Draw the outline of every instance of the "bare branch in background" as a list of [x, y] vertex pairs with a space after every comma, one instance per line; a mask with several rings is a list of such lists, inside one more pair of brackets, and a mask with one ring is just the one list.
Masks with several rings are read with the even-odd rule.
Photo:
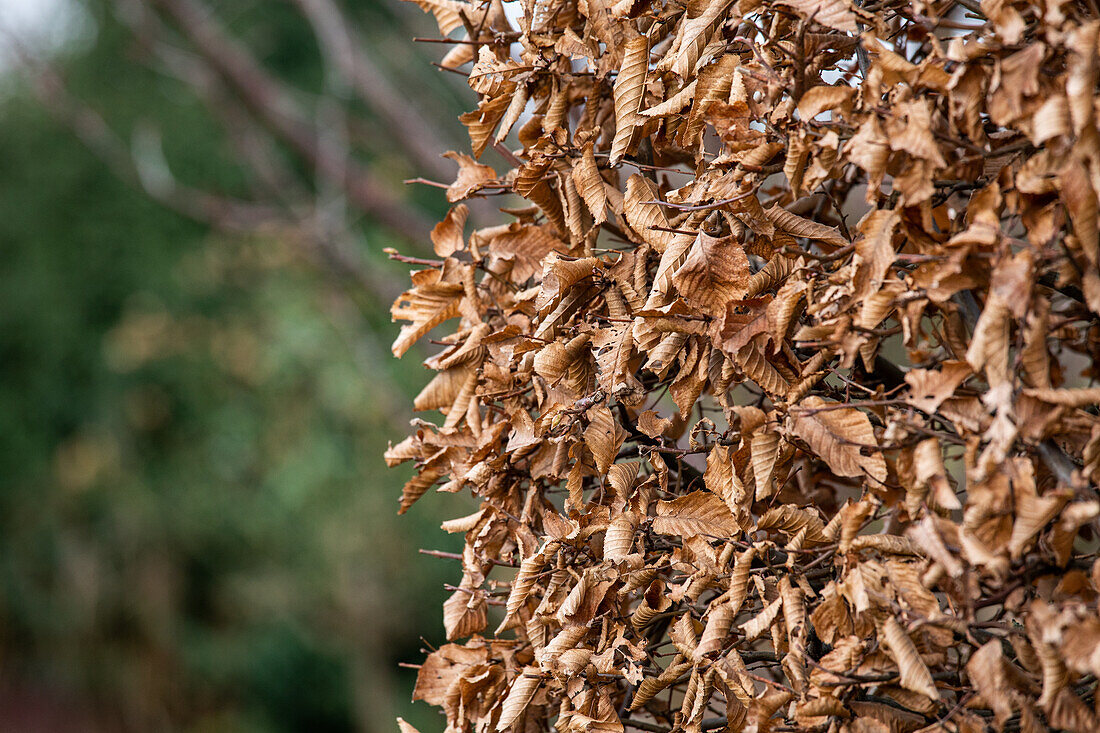
[[116, 16], [131, 32], [135, 40], [155, 65], [155, 70], [179, 81], [194, 92], [212, 115], [217, 118], [240, 159], [254, 176], [250, 177], [254, 196], [277, 202], [283, 206], [308, 199], [310, 194], [287, 164], [274, 138], [268, 130], [257, 124], [232, 91], [201, 57], [166, 42], [169, 30], [160, 17], [142, 0], [115, 0]]
[[414, 241], [421, 240], [431, 227], [423, 215], [413, 210], [385, 187], [369, 170], [351, 160], [336, 162], [336, 157], [323, 147], [324, 142], [284, 85], [263, 70], [250, 53], [221, 27], [212, 13], [196, 0], [153, 0], [172, 19], [179, 32], [193, 44], [198, 52], [229, 85], [251, 112], [323, 178], [337, 183], [346, 190], [349, 202], [384, 225]]
[[439, 154], [440, 147], [449, 136], [418, 109], [410, 105], [408, 98], [400, 95], [389, 82], [385, 73], [366, 53], [363, 41], [356, 35], [350, 22], [333, 0], [294, 0], [295, 4], [312, 26], [329, 69], [329, 74], [340, 78], [377, 114], [389, 125], [389, 129], [413, 159], [418, 169], [437, 177], [453, 176], [453, 166], [444, 163]]
[[185, 216], [207, 222], [219, 229], [231, 232], [249, 233], [279, 217], [278, 210], [270, 206], [217, 195], [181, 184], [163, 171], [152, 175], [142, 170], [142, 163], [133, 157], [125, 142], [117, 136], [98, 112], [75, 98], [67, 89], [60, 75], [47, 63], [32, 56], [16, 37], [8, 36], [20, 63], [27, 72], [32, 92], [48, 111], [73, 131], [75, 135], [121, 179], [136, 186], [159, 203]]
[[365, 265], [346, 239], [318, 229], [312, 219], [312, 212], [299, 205], [280, 206], [276, 204], [252, 202], [210, 192], [180, 183], [168, 167], [159, 148], [159, 134], [149, 128], [139, 129], [130, 147], [111, 129], [100, 113], [71, 94], [60, 75], [49, 63], [35, 57], [15, 38], [8, 33], [9, 41], [37, 99], [60, 122], [70, 128], [80, 141], [121, 179], [139, 189], [155, 201], [181, 215], [202, 222], [227, 233], [250, 235], [263, 232], [291, 238], [308, 258], [332, 272], [338, 279], [354, 283], [357, 291], [383, 303], [397, 291], [391, 281]]
[[[23, 51], [20, 58], [38, 98], [121, 178], [141, 189], [153, 199], [179, 213], [231, 233], [279, 232], [290, 235], [312, 259], [384, 301], [396, 293], [389, 280], [364, 265], [351, 235], [360, 213], [414, 243], [424, 241], [430, 226], [427, 218], [356, 158], [356, 151], [391, 156], [393, 142], [421, 169], [446, 180], [454, 170], [435, 153], [443, 133], [406, 104], [366, 52], [339, 6], [330, 0], [294, 0], [316, 35], [326, 69], [325, 88], [315, 100], [265, 70], [252, 52], [225, 29], [214, 12], [200, 0], [113, 0], [118, 16], [154, 68], [190, 88], [222, 128], [243, 167], [251, 189], [251, 202], [177, 181], [162, 153], [157, 129], [140, 125], [129, 146], [94, 108], [69, 93], [60, 74], [47, 62]], [[349, 111], [356, 98], [384, 122], [387, 141], [370, 123]], [[304, 176], [287, 161], [287, 150], [311, 171]]]

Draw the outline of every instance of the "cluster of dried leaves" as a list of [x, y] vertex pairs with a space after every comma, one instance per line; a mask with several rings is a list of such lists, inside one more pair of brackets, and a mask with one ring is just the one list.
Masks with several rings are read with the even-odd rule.
[[[464, 117], [475, 154], [447, 153], [460, 169], [447, 194], [454, 207], [432, 233], [436, 254], [391, 311], [404, 325], [392, 351], [398, 356], [444, 321], [460, 319], [425, 365], [438, 372], [414, 405], [446, 415], [441, 425], [417, 420], [414, 434], [386, 454], [391, 465], [415, 460], [417, 473], [404, 489], [402, 512], [430, 489], [476, 494], [481, 510], [443, 526], [466, 537], [461, 580], [443, 609], [449, 643], [427, 655], [414, 696], [442, 708], [450, 731], [728, 731], [1099, 730], [1100, 618], [1097, 613], [1100, 452], [1100, 374], [1098, 31], [1093, 2], [848, 2], [844, 0], [532, 0], [514, 29], [499, 1], [416, 0], [456, 42], [442, 66], [468, 72], [479, 106]], [[527, 208], [504, 209], [513, 221], [465, 234], [466, 198], [508, 192], [527, 199]], [[476, 160], [492, 145], [514, 168], [503, 172]], [[521, 150], [503, 147], [515, 127]]]

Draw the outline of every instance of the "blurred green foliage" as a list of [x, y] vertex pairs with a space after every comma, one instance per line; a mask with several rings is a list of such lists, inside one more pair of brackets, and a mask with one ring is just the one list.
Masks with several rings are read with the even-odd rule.
[[[408, 472], [386, 470], [380, 458], [387, 439], [403, 436], [412, 394], [426, 379], [413, 354], [396, 363], [387, 350], [394, 331], [376, 299], [351, 297], [301, 260], [292, 240], [223, 238], [160, 208], [121, 182], [10, 81], [0, 111], [0, 431], [0, 664], [6, 684], [0, 695], [0, 728], [22, 697], [69, 702], [72, 730], [318, 731], [393, 730], [397, 713], [430, 730], [439, 726], [430, 712], [408, 703], [412, 673], [398, 673], [398, 661], [419, 661], [420, 633], [440, 643], [442, 582], [456, 580], [458, 567], [415, 553], [420, 545], [455, 550], [460, 543], [439, 533], [438, 522], [471, 508], [453, 496], [422, 504], [407, 518], [395, 517], [396, 499]], [[101, 3], [89, 4], [98, 31], [94, 44], [63, 60], [73, 91], [102, 110], [122, 132], [149, 121], [161, 129], [167, 156], [179, 178], [237, 190], [245, 181], [214, 124], [187, 90], [140, 67], [125, 36]], [[284, 7], [242, 2], [230, 16], [273, 70], [306, 85], [317, 75], [316, 51], [301, 20]], [[358, 236], [377, 250], [389, 242], [366, 222]]]

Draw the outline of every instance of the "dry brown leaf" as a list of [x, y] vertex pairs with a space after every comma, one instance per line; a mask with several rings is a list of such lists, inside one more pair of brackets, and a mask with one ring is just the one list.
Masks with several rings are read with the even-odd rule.
[[907, 400], [916, 407], [928, 413], [934, 413], [944, 401], [950, 398], [972, 372], [966, 362], [956, 361], [944, 362], [940, 370], [912, 369], [904, 376], [911, 389]]
[[436, 255], [443, 257], [447, 257], [464, 248], [464, 227], [468, 216], [469, 210], [465, 204], [459, 204], [450, 209], [444, 220], [435, 226], [430, 235]]
[[[674, 250], [683, 253], [692, 242], [690, 238], [685, 236], [677, 236], [662, 230], [669, 228], [669, 222], [659, 203], [659, 191], [652, 181], [640, 175], [632, 175], [627, 181], [626, 190], [621, 208], [623, 216], [642, 241], [648, 243], [661, 253], [665, 253], [673, 243], [678, 243]], [[665, 265], [663, 260], [662, 265], [668, 272], [667, 277], [671, 278], [674, 268]]]
[[617, 456], [619, 448], [625, 439], [626, 434], [607, 407], [600, 405], [588, 411], [589, 423], [584, 432], [585, 442], [595, 458], [597, 468], [601, 474], [606, 474]]
[[817, 543], [826, 541], [825, 528], [819, 517], [811, 511], [788, 504], [770, 509], [761, 516], [757, 523], [758, 529], [782, 531], [789, 536], [803, 535], [806, 542]]
[[887, 473], [885, 461], [879, 449], [870, 421], [866, 415], [858, 410], [827, 402], [817, 397], [809, 397], [801, 402], [791, 422], [790, 431], [806, 442], [814, 453], [829, 465], [830, 469], [841, 476], [860, 477], [871, 477], [873, 485], [881, 485], [886, 481]]
[[1100, 388], [1059, 389], [1039, 388], [1024, 388], [1023, 393], [1045, 403], [1079, 408], [1100, 405]]
[[454, 592], [450, 598], [444, 603], [443, 612], [444, 625], [448, 641], [464, 638], [483, 630], [487, 623], [487, 606], [485, 592], [463, 587]]
[[673, 283], [680, 294], [689, 305], [710, 316], [719, 316], [725, 313], [728, 302], [740, 298], [745, 294], [750, 274], [748, 259], [742, 247], [730, 238], [719, 239], [700, 233], [690, 248], [683, 263], [673, 274]]
[[741, 631], [747, 641], [752, 641], [760, 637], [774, 623], [782, 609], [783, 598], [779, 596], [769, 603], [757, 614], [740, 626]]
[[541, 677], [537, 667], [527, 666], [517, 675], [501, 705], [501, 714], [496, 727], [496, 731], [504, 731], [517, 722], [536, 692], [540, 683]]
[[497, 175], [494, 169], [487, 165], [478, 163], [468, 155], [452, 152], [447, 152], [442, 156], [455, 161], [460, 167], [456, 181], [447, 188], [447, 200], [452, 203], [465, 199], [485, 185], [495, 180]]
[[836, 248], [844, 247], [849, 243], [838, 229], [815, 222], [792, 213], [777, 205], [768, 208], [764, 212], [777, 228], [782, 230], [794, 237], [799, 237], [822, 242]]
[[484, 647], [466, 645], [446, 644], [430, 654], [419, 669], [412, 700], [422, 700], [436, 706], [446, 705], [446, 695], [451, 686], [469, 670], [483, 664], [489, 657], [489, 650]]
[[775, 488], [772, 482], [772, 476], [778, 456], [780, 441], [780, 434], [774, 430], [763, 429], [753, 434], [751, 440], [751, 454], [755, 487], [755, 497], [758, 502], [770, 497], [774, 492]]
[[730, 448], [726, 446], [718, 446], [707, 455], [706, 470], [703, 476], [704, 483], [710, 492], [722, 498], [735, 518], [743, 525], [748, 522], [749, 509], [752, 499], [752, 493], [746, 490], [734, 466]]
[[666, 418], [661, 418], [653, 410], [646, 410], [638, 416], [638, 429], [644, 434], [652, 438], [657, 438], [664, 434], [672, 425], [672, 421]]
[[804, 121], [810, 121], [823, 112], [839, 109], [844, 109], [850, 106], [852, 99], [856, 92], [856, 88], [845, 86], [829, 86], [824, 85], [813, 87], [805, 92], [799, 100], [798, 105], [799, 114]]
[[391, 348], [394, 355], [400, 357], [417, 341], [433, 328], [443, 322], [459, 314], [459, 302], [464, 294], [462, 283], [445, 282], [438, 270], [423, 270], [413, 274], [413, 288], [400, 296], [391, 309], [391, 314], [394, 321], [405, 320], [412, 323], [402, 326], [401, 332]]
[[722, 499], [707, 491], [696, 491], [671, 501], [659, 501], [656, 506], [657, 514], [652, 523], [653, 531], [662, 534], [689, 537], [699, 535], [722, 538], [738, 531], [739, 527], [732, 514]]
[[966, 666], [967, 673], [985, 702], [994, 712], [994, 722], [999, 728], [1013, 713], [1013, 706], [1011, 702], [1011, 688], [1009, 684], [1000, 642], [995, 640], [988, 642], [972, 655]]
[[571, 173], [577, 191], [584, 201], [597, 226], [606, 220], [606, 206], [607, 200], [604, 181], [597, 166], [593, 153], [593, 145], [587, 145]]
[[623, 560], [631, 553], [635, 532], [639, 522], [639, 517], [635, 512], [627, 511], [621, 514], [611, 522], [607, 530], [604, 542], [604, 557], [608, 560], [614, 562]]
[[623, 61], [614, 85], [615, 133], [609, 157], [609, 165], [616, 166], [628, 150], [635, 129], [643, 120], [640, 113], [643, 102], [649, 58], [649, 39], [644, 36], [637, 36], [627, 41], [623, 48]]
[[782, 0], [782, 4], [786, 5], [794, 9], [805, 18], [811, 18], [818, 23], [845, 32], [852, 33], [856, 32], [856, 17], [848, 0]]
[[730, 355], [736, 355], [758, 335], [768, 330], [769, 325], [767, 308], [771, 300], [767, 297], [744, 300], [730, 300], [725, 305], [725, 310], [713, 324], [711, 333], [715, 346]]
[[900, 682], [901, 686], [935, 700], [940, 698], [930, 673], [909, 636], [893, 616], [888, 616], [884, 621], [882, 633], [888, 650], [900, 670]]

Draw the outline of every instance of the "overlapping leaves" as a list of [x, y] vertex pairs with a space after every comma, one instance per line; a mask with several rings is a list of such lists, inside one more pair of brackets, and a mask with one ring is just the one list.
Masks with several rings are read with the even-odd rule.
[[442, 65], [469, 72], [479, 109], [465, 116], [476, 158], [495, 146], [513, 170], [503, 173], [460, 153], [450, 201], [512, 191], [530, 204], [506, 209], [513, 221], [465, 233], [468, 211], [457, 206], [432, 235], [437, 253], [393, 310], [405, 324], [394, 348], [398, 355], [445, 321], [452, 325], [427, 365], [438, 372], [416, 405], [443, 413], [387, 453], [389, 463], [417, 462], [401, 501], [405, 510], [430, 489], [473, 492], [482, 507], [443, 528], [466, 535], [461, 575], [443, 612], [449, 644], [427, 655], [414, 695], [442, 708], [448, 731], [733, 731], [1096, 730], [1100, 632], [1097, 613], [1100, 426], [1094, 382], [1100, 349], [1098, 51], [1099, 22], [1092, 4], [713, 0], [686, 4], [539, 0], [525, 4], [516, 29], [500, 3], [422, 2], [457, 43]]

